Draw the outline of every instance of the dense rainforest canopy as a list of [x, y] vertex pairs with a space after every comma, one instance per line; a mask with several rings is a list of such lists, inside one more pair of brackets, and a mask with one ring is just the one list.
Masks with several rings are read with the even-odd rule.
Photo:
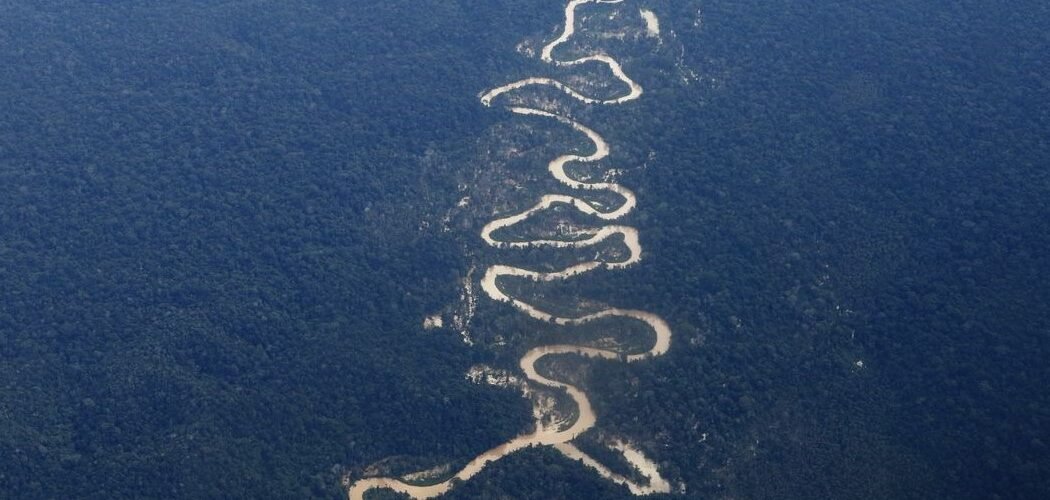
[[[508, 367], [529, 341], [556, 334], [491, 304], [480, 304], [472, 347], [450, 328], [423, 330], [422, 319], [460, 299], [460, 281], [479, 257], [476, 225], [489, 214], [458, 213], [443, 225], [468, 181], [484, 177], [484, 140], [508, 118], [478, 104], [478, 93], [536, 68], [518, 43], [549, 39], [561, 20], [561, 2], [525, 0], [393, 0], [375, 3], [329, 0], [129, 1], [0, 0], [0, 498], [342, 498], [342, 475], [360, 476], [369, 466], [408, 472], [469, 459], [530, 425], [529, 404], [514, 392], [470, 383], [463, 375], [476, 362]], [[640, 195], [632, 223], [644, 228], [645, 265], [567, 285], [564, 292], [661, 313], [677, 333], [669, 355], [644, 364], [590, 363], [583, 370], [606, 430], [634, 436], [688, 498], [1050, 498], [1050, 255], [1050, 4], [1027, 0], [989, 6], [987, 2], [626, 0], [660, 15], [663, 40], [626, 56], [626, 66], [646, 88], [646, 100], [593, 116], [627, 167], [621, 181]], [[629, 493], [548, 449], [510, 456], [454, 490], [449, 498], [629, 498]]]

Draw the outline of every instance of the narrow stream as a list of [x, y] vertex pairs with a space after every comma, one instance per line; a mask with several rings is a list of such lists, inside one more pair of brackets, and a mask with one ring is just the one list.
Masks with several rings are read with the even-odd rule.
[[[660, 474], [658, 466], [635, 447], [623, 441], [612, 442], [609, 447], [617, 452], [647, 480], [647, 484], [640, 484], [612, 471], [572, 443], [574, 439], [595, 426], [597, 419], [587, 395], [581, 388], [539, 374], [535, 364], [547, 355], [572, 355], [616, 361], [636, 362], [662, 355], [670, 348], [672, 333], [667, 323], [654, 313], [630, 309], [610, 308], [577, 317], [556, 316], [505, 292], [500, 285], [502, 277], [511, 277], [545, 282], [568, 279], [597, 269], [616, 270], [635, 264], [641, 260], [642, 252], [637, 229], [622, 225], [608, 225], [584, 232], [585, 239], [566, 240], [501, 241], [494, 236], [497, 231], [514, 226], [556, 205], [567, 205], [586, 215], [606, 221], [618, 220], [632, 211], [636, 204], [635, 193], [618, 184], [609, 182], [587, 182], [573, 178], [566, 173], [566, 164], [597, 162], [609, 156], [610, 147], [597, 132], [567, 117], [539, 109], [513, 105], [506, 109], [518, 115], [546, 118], [580, 132], [593, 144], [594, 152], [588, 155], [566, 154], [551, 160], [547, 168], [554, 178], [571, 189], [582, 191], [604, 191], [614, 193], [624, 200], [616, 209], [605, 211], [582, 198], [548, 193], [527, 210], [492, 221], [484, 226], [480, 236], [490, 246], [497, 248], [527, 248], [540, 247], [581, 248], [596, 245], [610, 237], [621, 235], [628, 250], [627, 257], [617, 262], [585, 261], [555, 272], [543, 272], [505, 265], [490, 265], [481, 281], [483, 292], [493, 300], [506, 303], [535, 319], [565, 326], [580, 325], [604, 318], [620, 318], [645, 324], [654, 334], [653, 346], [642, 353], [627, 353], [616, 350], [571, 344], [540, 346], [529, 350], [518, 363], [528, 382], [566, 392], [578, 408], [576, 420], [567, 428], [546, 428], [538, 422], [534, 431], [514, 438], [479, 455], [446, 481], [426, 486], [411, 485], [397, 478], [374, 477], [361, 479], [350, 485], [348, 495], [351, 500], [362, 500], [366, 492], [373, 489], [390, 489], [417, 499], [433, 498], [448, 492], [456, 482], [469, 480], [491, 463], [519, 450], [533, 446], [550, 446], [570, 459], [579, 461], [604, 478], [626, 487], [635, 495], [670, 492], [671, 486]], [[619, 62], [603, 53], [570, 60], [557, 60], [553, 52], [575, 34], [577, 8], [588, 3], [617, 4], [624, 0], [571, 0], [565, 8], [565, 25], [561, 35], [542, 49], [541, 60], [562, 68], [594, 63], [604, 65], [625, 85], [626, 93], [611, 99], [597, 99], [554, 79], [539, 77], [526, 78], [490, 90], [479, 98], [488, 107], [503, 94], [531, 86], [550, 86], [585, 104], [614, 105], [636, 100], [642, 96], [644, 90], [625, 73]], [[658, 25], [653, 12], [642, 11], [650, 33]]]

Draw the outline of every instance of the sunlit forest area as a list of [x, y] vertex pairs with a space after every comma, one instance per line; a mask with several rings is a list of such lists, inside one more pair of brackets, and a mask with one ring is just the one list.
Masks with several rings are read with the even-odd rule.
[[[476, 227], [490, 214], [461, 211], [443, 226], [468, 181], [486, 169], [478, 145], [509, 118], [478, 103], [479, 92], [540, 67], [517, 49], [525, 38], [548, 40], [562, 19], [563, 2], [524, 0], [395, 0], [368, 4], [343, 0], [0, 1], [0, 498], [345, 498], [342, 480], [376, 471], [401, 474], [465, 461], [529, 428], [531, 409], [519, 393], [469, 382], [463, 374], [476, 363], [513, 368], [520, 353], [559, 332], [481, 299], [470, 346], [451, 328], [424, 330], [422, 319], [460, 300], [462, 279], [484, 259]], [[659, 14], [663, 39], [621, 56], [647, 93], [639, 102], [589, 115], [627, 167], [621, 181], [639, 195], [631, 223], [640, 227], [647, 254], [643, 265], [564, 285], [561, 291], [660, 313], [676, 332], [669, 354], [642, 364], [588, 362], [580, 367], [605, 431], [633, 436], [676, 486], [669, 498], [966, 498], [1037, 499], [1050, 497], [1050, 255], [1050, 3], [946, 2], [625, 0]], [[630, 493], [547, 448], [509, 456], [453, 490], [448, 499], [632, 498]]]

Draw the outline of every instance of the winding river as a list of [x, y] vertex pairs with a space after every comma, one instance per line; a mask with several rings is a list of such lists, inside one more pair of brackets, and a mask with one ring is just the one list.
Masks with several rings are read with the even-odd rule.
[[[448, 492], [456, 482], [469, 480], [491, 463], [517, 451], [534, 446], [549, 446], [573, 460], [579, 461], [606, 479], [625, 486], [635, 495], [670, 492], [671, 486], [661, 475], [656, 464], [628, 442], [615, 441], [607, 445], [618, 453], [646, 479], [645, 483], [636, 482], [615, 472], [578, 448], [572, 440], [595, 426], [597, 419], [587, 395], [582, 389], [539, 373], [535, 366], [541, 358], [552, 355], [569, 355], [617, 361], [636, 362], [665, 354], [670, 347], [672, 332], [664, 320], [653, 313], [631, 309], [609, 308], [577, 317], [556, 316], [506, 292], [500, 287], [501, 279], [508, 277], [543, 282], [562, 280], [599, 269], [614, 270], [633, 265], [641, 260], [642, 254], [637, 228], [614, 224], [582, 231], [583, 239], [561, 240], [502, 241], [495, 235], [557, 205], [569, 206], [581, 213], [605, 221], [615, 221], [630, 213], [636, 205], [636, 195], [627, 188], [613, 182], [589, 182], [573, 178], [566, 171], [567, 164], [597, 162], [609, 156], [610, 147], [597, 132], [567, 117], [543, 110], [524, 106], [509, 106], [507, 110], [518, 115], [544, 118], [577, 131], [592, 143], [594, 151], [586, 155], [566, 154], [549, 161], [548, 170], [555, 179], [568, 188], [579, 191], [601, 191], [613, 193], [623, 199], [619, 206], [607, 211], [581, 197], [548, 193], [531, 207], [519, 213], [503, 217], [486, 224], [480, 236], [491, 248], [518, 249], [539, 247], [578, 248], [593, 246], [612, 237], [621, 237], [628, 252], [626, 258], [613, 262], [594, 260], [581, 262], [557, 271], [545, 272], [498, 264], [489, 267], [481, 280], [482, 290], [491, 299], [508, 304], [534, 319], [565, 326], [580, 325], [604, 318], [618, 318], [640, 322], [653, 332], [653, 342], [648, 351], [629, 353], [611, 349], [571, 344], [543, 345], [527, 351], [518, 364], [529, 383], [566, 392], [578, 408], [576, 419], [568, 427], [548, 428], [537, 422], [534, 432], [518, 436], [476, 457], [446, 481], [429, 485], [412, 485], [398, 478], [375, 477], [360, 479], [349, 486], [348, 495], [351, 500], [363, 500], [366, 492], [373, 489], [390, 489], [417, 499], [433, 498]], [[572, 0], [565, 6], [565, 24], [560, 36], [543, 47], [540, 58], [545, 62], [562, 68], [595, 63], [603, 65], [625, 86], [625, 92], [617, 97], [606, 99], [595, 98], [554, 79], [539, 77], [528, 78], [495, 88], [480, 96], [481, 104], [489, 106], [502, 95], [530, 86], [552, 87], [583, 103], [601, 105], [621, 104], [640, 98], [644, 90], [625, 73], [619, 62], [604, 53], [567, 60], [555, 59], [554, 51], [575, 34], [577, 9], [588, 3], [617, 4], [624, 0]], [[656, 16], [645, 10], [643, 15], [651, 30]]]

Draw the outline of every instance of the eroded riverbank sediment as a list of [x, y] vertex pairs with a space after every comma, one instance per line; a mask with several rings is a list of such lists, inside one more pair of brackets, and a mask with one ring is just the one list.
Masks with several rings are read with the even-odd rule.
[[[547, 282], [566, 279], [599, 269], [614, 270], [633, 265], [641, 260], [642, 252], [637, 229], [629, 226], [613, 224], [581, 232], [586, 238], [569, 240], [541, 239], [526, 241], [502, 241], [497, 234], [557, 205], [569, 206], [581, 213], [605, 221], [618, 220], [633, 211], [637, 196], [630, 190], [613, 182], [588, 182], [574, 178], [566, 172], [566, 164], [598, 162], [610, 155], [610, 147], [603, 137], [592, 129], [564, 116], [532, 107], [519, 105], [506, 108], [514, 114], [548, 119], [579, 132], [591, 142], [595, 152], [586, 155], [566, 154], [549, 161], [548, 170], [555, 179], [568, 188], [582, 192], [599, 191], [615, 193], [623, 202], [612, 210], [604, 210], [582, 197], [557, 194], [544, 194], [538, 202], [526, 210], [491, 221], [481, 230], [481, 238], [491, 247], [517, 249], [540, 247], [579, 248], [593, 246], [613, 236], [621, 235], [628, 252], [625, 258], [612, 263], [594, 258], [550, 273], [501, 264], [489, 266], [481, 280], [482, 291], [491, 299], [508, 304], [532, 318], [562, 326], [582, 325], [605, 318], [621, 318], [625, 321], [640, 321], [653, 333], [652, 346], [644, 352], [629, 352], [583, 345], [563, 344], [538, 346], [527, 351], [518, 363], [528, 383], [565, 392], [577, 407], [576, 417], [568, 427], [544, 427], [538, 420], [533, 431], [516, 437], [479, 455], [446, 481], [424, 486], [408, 484], [403, 479], [377, 477], [360, 479], [350, 485], [348, 495], [351, 500], [362, 500], [367, 491], [378, 488], [389, 489], [420, 499], [432, 498], [448, 492], [456, 482], [469, 480], [490, 463], [530, 446], [550, 446], [572, 460], [577, 460], [604, 478], [624, 486], [635, 495], [670, 492], [671, 486], [661, 475], [658, 466], [634, 446], [623, 440], [613, 441], [608, 447], [620, 454], [647, 481], [641, 484], [614, 472], [571, 442], [596, 425], [598, 418], [586, 393], [578, 387], [539, 373], [536, 366], [540, 359], [554, 355], [573, 355], [587, 358], [632, 362], [642, 361], [666, 353], [671, 345], [672, 331], [663, 319], [651, 312], [609, 307], [593, 313], [574, 317], [557, 316], [510, 294], [501, 287], [501, 280], [507, 278]], [[595, 98], [552, 78], [530, 77], [495, 88], [479, 96], [483, 105], [490, 106], [502, 95], [532, 86], [550, 86], [585, 104], [612, 105], [633, 101], [643, 95], [642, 87], [625, 73], [620, 63], [608, 55], [596, 54], [568, 60], [557, 59], [553, 53], [575, 33], [577, 9], [587, 3], [618, 4], [624, 0], [572, 0], [565, 6], [565, 27], [557, 38], [543, 47], [540, 59], [556, 66], [569, 67], [587, 64], [604, 64], [627, 91], [619, 96], [605, 99]], [[645, 20], [651, 33], [656, 21], [655, 14], [646, 10]]]

